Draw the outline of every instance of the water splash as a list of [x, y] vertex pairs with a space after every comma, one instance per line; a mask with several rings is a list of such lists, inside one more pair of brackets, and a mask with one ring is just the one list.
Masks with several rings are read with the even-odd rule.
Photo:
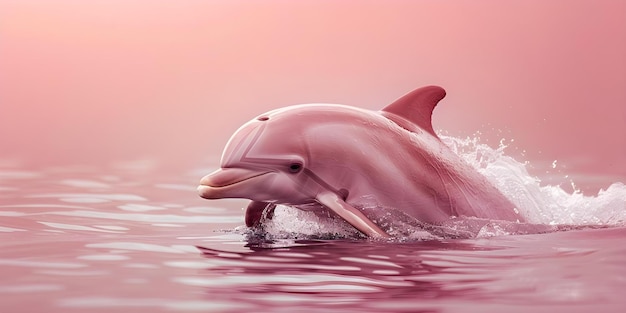
[[[447, 136], [441, 136], [442, 140], [454, 151], [486, 177], [507, 196], [517, 207], [520, 212], [531, 223], [553, 225], [574, 225], [578, 226], [587, 225], [617, 226], [624, 225], [626, 218], [626, 185], [620, 182], [615, 182], [605, 190], [601, 190], [594, 196], [585, 196], [575, 187], [573, 192], [568, 192], [558, 185], [543, 185], [540, 179], [528, 173], [527, 167], [529, 163], [522, 163], [505, 154], [506, 144], [501, 140], [499, 147], [495, 149], [481, 143], [479, 137], [461, 139]], [[576, 183], [570, 182], [574, 188]], [[556, 167], [556, 160], [552, 164]]]
[[342, 219], [331, 216], [325, 217], [316, 214], [311, 211], [304, 211], [291, 207], [283, 205], [278, 205], [274, 211], [274, 217], [270, 219], [266, 219], [260, 223], [260, 227], [253, 229], [247, 233], [248, 237], [253, 238], [261, 238], [273, 240], [280, 239], [329, 239], [352, 238], [364, 238], [357, 230]]

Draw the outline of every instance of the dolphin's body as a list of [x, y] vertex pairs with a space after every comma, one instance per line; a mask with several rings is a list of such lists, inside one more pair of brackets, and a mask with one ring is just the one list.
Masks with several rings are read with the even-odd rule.
[[246, 198], [252, 200], [246, 211], [246, 225], [251, 226], [259, 222], [265, 210], [271, 210], [277, 203], [307, 210], [321, 210], [330, 209], [366, 235], [388, 237], [387, 233], [360, 209], [365, 201], [370, 205], [400, 210], [423, 223], [437, 225], [454, 216], [464, 216], [513, 221], [524, 221], [516, 212], [513, 204], [484, 177], [441, 142], [432, 128], [431, 117], [434, 107], [445, 95], [445, 90], [436, 86], [428, 86], [413, 91], [378, 112], [340, 105], [314, 104], [289, 106], [263, 114], [245, 124], [232, 136], [223, 152], [220, 169], [202, 178], [198, 190], [201, 197], [209, 199], [230, 198]]

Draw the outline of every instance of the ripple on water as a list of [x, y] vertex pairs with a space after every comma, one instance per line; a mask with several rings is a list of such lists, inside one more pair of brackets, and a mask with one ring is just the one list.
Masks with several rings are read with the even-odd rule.
[[75, 202], [96, 203], [100, 203], [114, 201], [147, 201], [147, 199], [143, 197], [137, 195], [127, 194], [108, 194], [86, 193], [48, 193], [46, 194], [38, 194], [27, 196], [29, 198], [55, 198], [65, 202]]
[[179, 224], [161, 223], [153, 223], [152, 226], [161, 227], [169, 227], [173, 228], [180, 227], [186, 227], [183, 225]]
[[211, 214], [222, 213], [228, 211], [228, 209], [220, 207], [197, 206], [196, 206], [192, 207], [188, 207], [183, 209], [183, 211], [193, 213]]
[[202, 236], [185, 236], [177, 237], [177, 239], [186, 240], [191, 240], [195, 241], [199, 240], [206, 241], [213, 241], [227, 244], [240, 242], [246, 238], [242, 235], [237, 233], [227, 233], [222, 235]]
[[321, 285], [334, 286], [352, 286], [357, 285], [371, 291], [371, 288], [390, 287], [411, 286], [412, 282], [398, 281], [387, 281], [372, 279], [364, 277], [327, 274], [321, 273], [308, 274], [304, 273], [300, 274], [283, 274], [279, 275], [258, 275], [258, 274], [231, 276], [225, 276], [218, 280], [213, 278], [195, 277], [177, 277], [172, 280], [176, 282], [185, 285], [203, 287], [217, 287], [215, 286], [229, 287], [264, 284], [276, 284], [287, 285], [290, 287]]
[[130, 284], [148, 284], [150, 281], [146, 279], [136, 278], [130, 278], [123, 280], [123, 283]]
[[93, 226], [102, 229], [117, 231], [124, 231], [129, 230], [129, 228], [120, 226], [112, 225], [95, 225]]
[[156, 184], [155, 187], [165, 189], [177, 190], [188, 191], [194, 191], [195, 193], [197, 187], [193, 185], [187, 184]]
[[184, 245], [176, 245], [168, 246], [152, 244], [133, 242], [112, 242], [108, 243], [95, 243], [84, 245], [88, 248], [100, 248], [109, 249], [130, 250], [148, 252], [152, 252], [171, 253], [175, 254], [192, 253], [197, 253], [201, 252], [194, 246]]
[[24, 229], [13, 228], [9, 227], [0, 226], [0, 232], [17, 232], [28, 231]]
[[74, 277], [72, 276], [100, 276], [109, 275], [110, 273], [109, 271], [99, 270], [39, 270], [35, 273], [54, 276]]
[[125, 263], [123, 266], [127, 268], [142, 269], [157, 269], [161, 267], [155, 264], [143, 263]]
[[0, 259], [0, 265], [7, 266], [29, 267], [40, 268], [70, 269], [73, 268], [83, 268], [88, 266], [83, 263], [61, 262], [52, 262], [33, 261], [13, 259]]
[[[91, 209], [90, 207], [82, 206], [71, 205], [61, 204], [14, 204], [12, 205], [0, 205], [0, 208], [12, 208], [16, 209], [25, 208], [25, 209], [32, 208], [39, 208], [48, 209], [55, 208], [74, 209], [78, 209], [87, 210]], [[11, 216], [9, 215], [5, 215], [8, 211], [0, 211], [0, 216]], [[15, 212], [24, 215], [26, 213], [21, 212]], [[18, 216], [17, 214], [13, 216]]]
[[99, 198], [86, 198], [75, 197], [71, 198], [59, 198], [59, 200], [63, 202], [76, 203], [103, 203], [110, 202], [110, 200]]
[[172, 299], [167, 299], [162, 297], [158, 298], [133, 298], [97, 297], [82, 297], [78, 298], [72, 298], [60, 299], [58, 302], [61, 307], [86, 308], [157, 308], [171, 310], [193, 311], [212, 312], [238, 311], [249, 310], [253, 308], [250, 304], [239, 302], [229, 302], [216, 300], [206, 301], [194, 300], [188, 301], [184, 301]]
[[0, 293], [24, 293], [39, 292], [58, 291], [66, 289], [64, 286], [55, 284], [26, 284], [24, 285], [6, 285], [4, 286], [0, 285]]
[[118, 208], [126, 211], [139, 212], [158, 211], [162, 210], [166, 210], [167, 209], [159, 206], [140, 204], [125, 204], [123, 205], [117, 206]]
[[212, 267], [219, 266], [215, 264], [208, 261], [167, 261], [162, 263], [165, 265], [171, 267], [179, 268], [196, 269], [206, 269]]
[[37, 172], [26, 171], [14, 170], [0, 170], [0, 179], [29, 179], [38, 178], [42, 176], [42, 174]]
[[122, 231], [112, 230], [101, 229], [93, 227], [81, 225], [66, 224], [60, 223], [46, 222], [40, 221], [37, 223], [39, 223], [52, 228], [59, 229], [71, 230], [84, 231], [103, 232], [108, 233], [123, 233]]
[[87, 255], [79, 256], [76, 258], [82, 260], [99, 261], [121, 261], [130, 259], [131, 258], [125, 255], [115, 254], [95, 254], [93, 255]]
[[314, 285], [292, 286], [281, 286], [280, 289], [286, 292], [333, 292], [354, 293], [358, 293], [379, 292], [383, 289], [377, 287], [352, 284], [325, 284]]
[[365, 258], [351, 257], [341, 257], [340, 259], [344, 261], [346, 261], [365, 264], [389, 267], [402, 268], [402, 267], [394, 263], [386, 261], [378, 260], [374, 260]]
[[175, 223], [219, 223], [226, 223], [230, 224], [243, 222], [243, 216], [184, 216], [169, 214], [152, 214], [130, 213], [115, 213], [99, 211], [93, 211], [77, 210], [75, 211], [49, 212], [49, 214], [79, 217], [88, 217], [100, 219], [109, 219], [140, 222], [153, 223], [164, 223], [168, 224]]
[[96, 181], [92, 180], [78, 179], [64, 179], [59, 182], [63, 185], [80, 188], [97, 189], [106, 189], [111, 187], [111, 185], [106, 183]]

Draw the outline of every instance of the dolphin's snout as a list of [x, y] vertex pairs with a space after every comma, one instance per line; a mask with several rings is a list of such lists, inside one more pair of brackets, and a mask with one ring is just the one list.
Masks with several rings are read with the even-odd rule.
[[201, 178], [200, 182], [200, 186], [215, 187], [221, 186], [222, 185], [226, 185], [222, 182], [219, 182], [224, 180], [224, 175], [219, 175], [224, 171], [221, 169], [216, 170], [216, 171]]
[[207, 199], [218, 199], [222, 197], [216, 196], [214, 196], [214, 189], [208, 186], [203, 185], [199, 185], [197, 188], [198, 193], [200, 197]]
[[240, 196], [234, 194], [238, 188], [240, 184], [250, 179], [266, 174], [268, 172], [261, 172], [247, 169], [235, 168], [221, 168], [203, 177], [200, 181], [200, 183], [197, 189], [201, 197], [208, 199], [214, 199], [238, 197]]
[[222, 168], [217, 170], [212, 173], [205, 176], [200, 180], [200, 185], [204, 186], [215, 187], [223, 187], [235, 184], [253, 177], [261, 175], [267, 173], [252, 170], [236, 168], [230, 168], [224, 169]]

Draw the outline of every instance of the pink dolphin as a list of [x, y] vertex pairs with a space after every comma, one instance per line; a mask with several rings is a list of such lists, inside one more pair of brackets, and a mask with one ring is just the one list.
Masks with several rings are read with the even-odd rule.
[[377, 112], [342, 105], [314, 104], [290, 106], [265, 113], [248, 122], [236, 131], [227, 144], [221, 159], [221, 168], [201, 179], [198, 189], [200, 196], [207, 199], [232, 198], [246, 198], [252, 200], [246, 211], [246, 225], [253, 226], [278, 203], [306, 210], [331, 210], [366, 235], [376, 237], [389, 237], [360, 207], [365, 199], [380, 207], [400, 210], [422, 222], [437, 225], [453, 216], [464, 216], [513, 221], [524, 221], [517, 213], [513, 204], [483, 176], [442, 143], [434, 131], [431, 122], [432, 111], [438, 102], [446, 96], [443, 88], [435, 86], [428, 86], [413, 91]]

